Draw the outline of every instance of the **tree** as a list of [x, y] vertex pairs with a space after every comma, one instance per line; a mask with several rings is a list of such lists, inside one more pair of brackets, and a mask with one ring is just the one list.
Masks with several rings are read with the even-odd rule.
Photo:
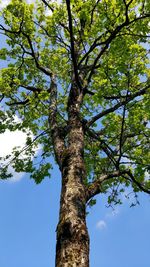
[[[29, 172], [36, 183], [40, 183], [46, 176], [50, 176], [51, 163], [50, 156], [54, 157], [62, 175], [62, 184], [59, 221], [57, 228], [56, 267], [80, 266], [89, 267], [89, 238], [86, 223], [86, 206], [95, 204], [94, 197], [98, 194], [107, 194], [109, 205], [121, 204], [121, 195], [128, 186], [135, 196], [135, 206], [140, 190], [150, 195], [150, 182], [148, 175], [150, 168], [148, 163], [149, 155], [149, 127], [150, 105], [149, 92], [150, 86], [149, 55], [149, 34], [150, 2], [146, 0], [101, 0], [76, 0], [48, 1], [42, 0], [28, 5], [26, 1], [12, 0], [1, 12], [2, 21], [0, 25], [0, 34], [5, 36], [7, 45], [0, 50], [0, 57], [7, 62], [7, 66], [1, 69], [0, 76], [0, 99], [3, 107], [0, 113], [0, 132], [3, 133], [7, 129], [14, 131], [18, 129], [27, 133], [26, 146], [22, 149], [14, 148], [13, 152], [1, 161], [1, 178], [5, 179], [13, 175], [7, 171], [10, 164], [18, 172]], [[36, 150], [40, 146], [38, 157]]]

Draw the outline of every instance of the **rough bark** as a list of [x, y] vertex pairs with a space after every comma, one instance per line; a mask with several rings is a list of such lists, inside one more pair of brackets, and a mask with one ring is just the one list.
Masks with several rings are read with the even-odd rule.
[[57, 162], [60, 169], [61, 171], [62, 169], [62, 155], [65, 148], [64, 140], [62, 136], [61, 130], [58, 124], [57, 119], [57, 113], [58, 115], [57, 108], [57, 88], [56, 79], [54, 74], [52, 74], [51, 77], [50, 96], [49, 115], [49, 125], [51, 130], [50, 133], [54, 149], [55, 157]]
[[56, 267], [74, 267], [78, 266], [87, 267], [89, 266], [89, 239], [86, 225], [85, 216], [85, 191], [80, 181], [80, 176], [77, 172], [81, 169], [79, 162], [75, 165], [71, 164], [72, 158], [69, 165], [64, 167], [66, 172], [63, 177], [62, 189], [61, 200], [60, 217], [57, 229], [57, 235], [56, 258]]
[[79, 117], [79, 113], [80, 105], [82, 101], [82, 94], [76, 91], [74, 87], [72, 87], [69, 99], [68, 112], [69, 120], [68, 146], [63, 154], [62, 173], [62, 187], [60, 209], [60, 215], [59, 222], [57, 228], [57, 234], [56, 257], [56, 267], [74, 267], [78, 266], [87, 267], [89, 266], [89, 238], [87, 229], [86, 224], [86, 192], [84, 184], [85, 175], [84, 157], [83, 153], [84, 145], [84, 137], [83, 126], [81, 121]]

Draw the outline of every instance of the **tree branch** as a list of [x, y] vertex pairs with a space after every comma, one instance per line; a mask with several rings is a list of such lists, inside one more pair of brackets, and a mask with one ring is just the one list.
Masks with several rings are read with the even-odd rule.
[[146, 87], [142, 89], [131, 95], [130, 95], [124, 100], [118, 103], [112, 107], [107, 109], [96, 115], [92, 118], [86, 123], [86, 128], [88, 128], [99, 119], [108, 114], [113, 112], [119, 108], [120, 107], [127, 104], [136, 97], [140, 96], [146, 93], [147, 93], [147, 92], [150, 87], [150, 85], [147, 85]]
[[41, 0], [53, 13], [54, 9], [54, 8], [50, 6], [48, 2], [44, 0]]
[[20, 87], [24, 88], [30, 91], [40, 93], [42, 90], [43, 92], [43, 89], [38, 87], [31, 86], [27, 85], [29, 86], [20, 84]]
[[27, 39], [29, 46], [31, 50], [31, 54], [35, 61], [36, 67], [40, 70], [45, 74], [49, 76], [51, 76], [52, 72], [51, 74], [51, 71], [46, 68], [45, 68], [39, 64], [39, 62], [33, 47], [32, 42], [29, 35], [23, 32], [22, 33]]
[[0, 97], [0, 104], [2, 102], [5, 96], [4, 95], [3, 93]]
[[91, 11], [91, 26], [93, 24], [93, 20], [94, 12], [96, 8], [100, 1], [101, 0], [97, 0], [97, 1]]
[[114, 157], [114, 152], [111, 148], [111, 147], [108, 146], [105, 141], [101, 139], [98, 133], [97, 133], [92, 129], [87, 129], [85, 127], [85, 130], [87, 130], [87, 134], [95, 140], [99, 141], [101, 149], [103, 150], [110, 160], [114, 165], [117, 169], [118, 164], [117, 166], [117, 162]]
[[[124, 105], [123, 108], [122, 120], [121, 129], [120, 135], [119, 146], [119, 156], [117, 162], [118, 164], [118, 168], [119, 166], [119, 165], [122, 155], [122, 147], [124, 143], [123, 136], [124, 138], [124, 129], [125, 121], [126, 109], [126, 105]], [[128, 88], [126, 96], [126, 100], [127, 100], [128, 94], [129, 90], [128, 92], [129, 89], [130, 81], [129, 73], [128, 76]]]
[[27, 99], [23, 101], [16, 101], [11, 103], [7, 102], [6, 103], [7, 106], [12, 106], [19, 105], [23, 105], [23, 106], [27, 104], [28, 102], [29, 104], [29, 99]]
[[[50, 12], [54, 12], [54, 8], [51, 6], [50, 5], [46, 0], [41, 0], [45, 5], [46, 6], [52, 11]], [[63, 23], [59, 21], [59, 23], [62, 27], [68, 31], [69, 31], [68, 27]]]
[[[98, 194], [103, 192], [102, 189], [102, 183], [107, 180], [121, 176], [123, 176], [125, 179], [130, 181], [137, 185], [140, 190], [150, 195], [150, 189], [146, 189], [141, 183], [136, 180], [134, 176], [130, 170], [125, 170], [121, 171], [120, 170], [110, 173], [106, 174], [101, 176], [92, 183], [91, 183], [87, 189], [86, 194], [86, 201], [89, 201], [90, 199]], [[126, 176], [127, 174], [128, 176], [128, 177]]]
[[134, 176], [130, 170], [126, 170], [126, 171], [125, 175], [126, 173], [131, 179], [133, 183], [137, 185], [140, 190], [148, 194], [150, 194], [150, 189], [146, 189], [143, 184], [137, 181]]
[[[97, 46], [101, 46], [104, 45], [101, 50], [97, 57], [95, 59], [90, 72], [88, 79], [88, 83], [90, 82], [93, 74], [94, 74], [94, 70], [100, 67], [100, 64], [97, 65], [97, 63], [101, 57], [107, 49], [112, 41], [114, 39], [115, 39], [118, 34], [124, 27], [128, 26], [133, 23], [139, 20], [150, 17], [150, 14], [144, 14], [143, 16], [137, 17], [130, 21], [129, 22], [128, 13], [128, 8], [132, 1], [132, 0], [127, 4], [126, 8], [125, 21], [121, 24], [116, 27], [111, 33], [109, 37], [104, 41], [99, 43], [98, 42], [102, 37], [104, 34], [101, 35], [95, 39], [95, 40], [88, 51], [87, 52], [80, 61], [78, 65], [79, 67], [82, 63]], [[108, 31], [105, 33], [108, 33]]]
[[62, 166], [62, 157], [65, 146], [64, 140], [62, 136], [62, 132], [58, 124], [57, 119], [58, 112], [57, 109], [57, 87], [55, 75], [52, 74], [51, 77], [50, 93], [50, 97], [49, 112], [49, 123], [50, 127], [51, 135], [52, 140], [55, 154], [56, 160], [61, 170]]
[[[33, 57], [34, 60], [37, 68], [43, 72], [45, 74], [49, 76], [51, 75], [51, 73], [48, 69], [43, 67], [43, 66], [40, 65], [35, 52], [33, 46], [32, 42], [29, 35], [22, 31], [22, 26], [23, 20], [20, 24], [20, 27], [18, 31], [16, 31], [10, 30], [6, 28], [2, 25], [0, 23], [0, 29], [1, 29], [6, 32], [8, 33], [20, 35], [21, 34], [26, 37], [27, 40], [31, 51], [31, 53], [25, 50], [23, 46], [20, 44], [19, 44], [23, 50], [23, 52], [28, 54]], [[10, 36], [7, 37], [11, 38]]]
[[136, 18], [130, 21], [126, 21], [119, 26], [117, 26], [117, 28], [113, 31], [111, 35], [104, 43], [106, 43], [106, 45], [104, 46], [95, 60], [93, 64], [93, 66], [91, 70], [91, 74], [90, 72], [88, 79], [88, 84], [91, 80], [91, 78], [94, 73], [94, 71], [100, 67], [101, 65], [101, 63], [97, 65], [96, 65], [98, 61], [107, 49], [112, 41], [117, 35], [118, 37], [118, 34], [122, 29], [123, 28], [130, 25], [131, 24], [142, 19], [149, 18], [150, 16], [150, 14], [144, 14], [144, 15], [140, 17], [136, 17]]
[[70, 0], [66, 0], [67, 10], [68, 14], [69, 26], [70, 37], [71, 47], [71, 54], [73, 65], [74, 70], [75, 78], [76, 81], [78, 86], [79, 86], [80, 90], [82, 89], [79, 79], [77, 64], [76, 57], [77, 59], [76, 51], [75, 53], [74, 38], [73, 33], [72, 18], [70, 6]]
[[35, 24], [43, 30], [46, 35], [50, 38], [56, 38], [61, 46], [67, 50], [69, 53], [70, 49], [70, 46], [65, 42], [60, 34], [58, 35], [60, 36], [56, 35], [50, 35], [48, 31], [44, 26], [39, 23], [35, 21], [34, 22]]
[[102, 192], [102, 188], [101, 186], [104, 181], [111, 179], [115, 177], [119, 177], [120, 175], [124, 173], [125, 172], [122, 172], [118, 170], [119, 171], [115, 171], [111, 173], [106, 174], [101, 176], [92, 183], [91, 183], [87, 189], [86, 194], [86, 201], [89, 201], [90, 199], [91, 198], [98, 194]]

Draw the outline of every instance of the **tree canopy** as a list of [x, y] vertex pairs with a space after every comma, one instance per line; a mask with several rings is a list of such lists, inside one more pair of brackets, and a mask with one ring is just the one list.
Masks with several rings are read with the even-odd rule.
[[[13, 0], [1, 11], [0, 35], [5, 37], [6, 45], [0, 49], [0, 59], [8, 63], [0, 69], [0, 99], [1, 103], [0, 118], [0, 133], [4, 133], [7, 129], [11, 131], [18, 129], [27, 133], [26, 146], [22, 149], [14, 148], [13, 153], [1, 161], [1, 178], [5, 179], [12, 175], [8, 172], [8, 165], [12, 166], [16, 172], [29, 172], [36, 183], [40, 183], [46, 176], [50, 176], [51, 165], [50, 156], [54, 157], [61, 170], [61, 160], [65, 155], [68, 144], [69, 119], [68, 112], [70, 102], [74, 98], [80, 106], [78, 115], [84, 126], [84, 158], [86, 170], [86, 178], [84, 182], [87, 187], [87, 199], [91, 199], [100, 192], [108, 193], [108, 203], [120, 203], [120, 193], [124, 191], [126, 187], [131, 187], [136, 196], [139, 191], [150, 193], [150, 181], [148, 177], [150, 169], [149, 160], [150, 156], [149, 147], [149, 140], [150, 96], [149, 44], [150, 32], [150, 1], [144, 0], [104, 0], [38, 1], [29, 4], [25, 1]], [[77, 90], [72, 96], [71, 87], [73, 81], [77, 84]]]

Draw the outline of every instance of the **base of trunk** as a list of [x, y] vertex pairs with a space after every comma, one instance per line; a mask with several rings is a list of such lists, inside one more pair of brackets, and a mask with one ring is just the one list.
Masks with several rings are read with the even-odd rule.
[[69, 222], [60, 223], [58, 227], [57, 236], [56, 257], [56, 267], [78, 267], [76, 266], [85, 267], [89, 267], [89, 238], [87, 230], [86, 224], [82, 222], [75, 223], [74, 221], [71, 222], [67, 221]]

